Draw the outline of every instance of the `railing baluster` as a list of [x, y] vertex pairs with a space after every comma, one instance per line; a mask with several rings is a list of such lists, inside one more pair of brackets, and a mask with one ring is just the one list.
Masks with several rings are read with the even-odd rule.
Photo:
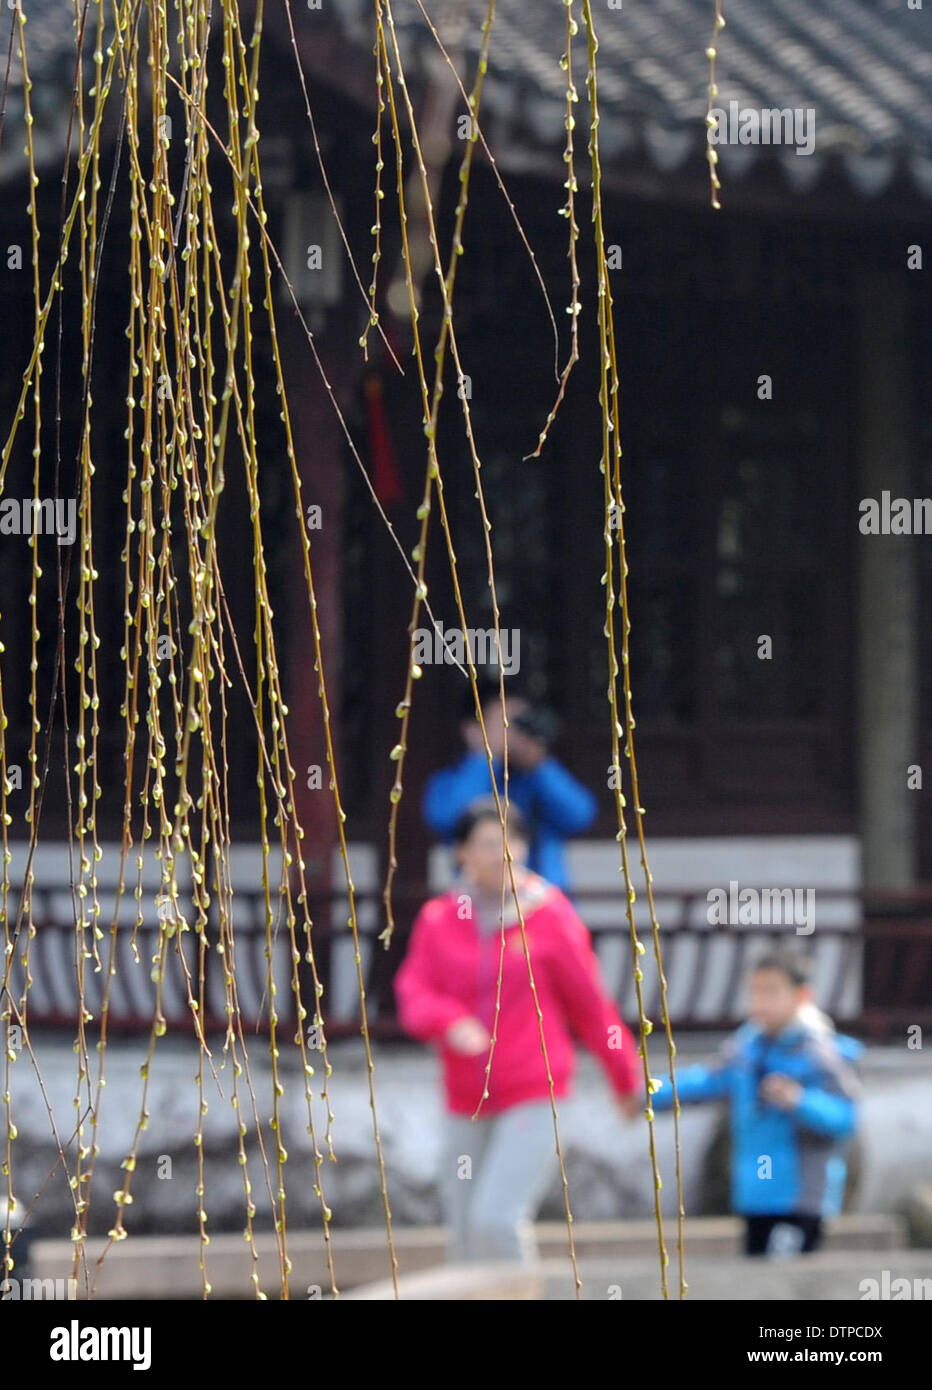
[[[900, 894], [881, 917], [877, 905], [855, 891], [822, 892], [821, 896], [850, 905], [854, 925], [831, 921], [798, 943], [808, 950], [823, 943], [831, 960], [823, 985], [824, 1007], [835, 1017], [843, 1010], [860, 955], [863, 959], [863, 1016], [873, 1029], [889, 1030], [902, 1022], [932, 1021], [932, 893], [924, 885], [913, 894]], [[738, 1020], [738, 991], [755, 944], [786, 938], [787, 930], [735, 926], [707, 927], [692, 923], [693, 904], [705, 897], [696, 890], [670, 891], [658, 885], [655, 891], [666, 907], [660, 912], [663, 959], [677, 1028], [730, 1029]], [[31, 1025], [75, 1027], [74, 925], [54, 917], [66, 887], [47, 883], [34, 888], [34, 918], [37, 930], [29, 951], [33, 978], [28, 1015]], [[357, 892], [359, 930], [365, 963], [366, 986], [373, 1009], [373, 1034], [381, 1038], [402, 1038], [392, 1007], [391, 981], [404, 953], [407, 930], [419, 906], [431, 895], [426, 886], [411, 885], [395, 890], [398, 930], [390, 955], [383, 953], [376, 940], [383, 921], [378, 889]], [[119, 926], [115, 979], [111, 988], [110, 1025], [118, 1032], [145, 1031], [150, 1026], [154, 995], [148, 976], [160, 929], [154, 919], [139, 930], [140, 965], [133, 963], [128, 944], [133, 925], [126, 919]], [[237, 978], [244, 1025], [267, 1027], [264, 903], [261, 888], [235, 893]], [[340, 955], [334, 944], [350, 940], [350, 929], [333, 911], [346, 896], [343, 890], [314, 894], [312, 934], [319, 971], [324, 985], [323, 1010], [329, 1037], [358, 1034], [358, 1010], [338, 1015], [328, 1011], [328, 996], [333, 999], [332, 974]], [[281, 929], [273, 963], [279, 987], [276, 1003], [282, 1029], [296, 1026], [296, 1008], [290, 982], [290, 947], [286, 930]], [[209, 926], [208, 1019], [214, 1029], [225, 1027], [222, 963], [213, 958], [219, 927], [213, 912]], [[191, 1028], [179, 965], [172, 950], [163, 1008], [170, 1029]], [[627, 937], [628, 927], [620, 910], [617, 922], [593, 925], [594, 942]], [[728, 936], [736, 937], [733, 956], [711, 982], [712, 959]], [[606, 903], [605, 889], [580, 890], [573, 895], [584, 921], [587, 901]], [[710, 982], [716, 985], [715, 1017], [701, 1017], [704, 992]], [[301, 976], [306, 1008], [313, 1008], [310, 968], [302, 959]], [[196, 990], [198, 942], [194, 933], [186, 943]], [[650, 1003], [651, 1016], [659, 1022], [659, 983], [654, 975]], [[105, 977], [90, 981], [88, 993], [97, 1006]], [[627, 988], [632, 965], [626, 952], [618, 993]], [[11, 990], [22, 993], [21, 966], [11, 974]], [[9, 912], [14, 919], [17, 894], [10, 892]], [[101, 958], [109, 961], [109, 937], [105, 936]], [[652, 961], [649, 930], [640, 930]], [[21, 933], [16, 955], [20, 958], [26, 937]], [[300, 928], [298, 938], [303, 957], [305, 938]], [[909, 970], [897, 969], [904, 954]], [[680, 975], [683, 969], [692, 973], [687, 983]], [[841, 1017], [842, 1025], [858, 1020]]]

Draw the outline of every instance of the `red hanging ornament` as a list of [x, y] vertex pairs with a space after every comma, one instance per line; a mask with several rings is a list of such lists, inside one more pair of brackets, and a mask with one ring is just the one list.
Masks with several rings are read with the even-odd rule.
[[370, 456], [373, 486], [377, 497], [382, 506], [390, 506], [403, 498], [403, 488], [394, 447], [388, 424], [380, 377], [373, 373], [366, 377], [365, 388]]

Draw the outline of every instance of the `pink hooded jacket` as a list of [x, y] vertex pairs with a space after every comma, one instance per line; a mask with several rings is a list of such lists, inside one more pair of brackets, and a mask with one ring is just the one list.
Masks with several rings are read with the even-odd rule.
[[[501, 944], [501, 930], [482, 935], [471, 917], [459, 914], [462, 898], [456, 889], [426, 902], [415, 919], [407, 956], [394, 978], [400, 1023], [411, 1036], [438, 1046], [442, 1061], [448, 1112], [471, 1115], [481, 1099], [489, 1051], [477, 1056], [460, 1055], [447, 1046], [443, 1037], [453, 1022], [473, 1015], [493, 1030]], [[576, 1035], [603, 1065], [613, 1090], [621, 1097], [641, 1088], [635, 1040], [606, 994], [589, 933], [562, 890], [547, 884], [541, 902], [525, 914], [525, 924], [555, 1096], [568, 1095], [575, 1070], [575, 1055], [571, 1033]], [[548, 1098], [549, 1090], [536, 1010], [530, 987], [519, 924], [506, 925], [498, 1033], [483, 1113], [491, 1114], [525, 1102]]]

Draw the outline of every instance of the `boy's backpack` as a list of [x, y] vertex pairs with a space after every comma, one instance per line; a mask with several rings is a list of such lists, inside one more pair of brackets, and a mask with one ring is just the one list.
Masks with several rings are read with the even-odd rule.
[[[863, 1166], [863, 1147], [859, 1131], [856, 1130], [845, 1146], [844, 1155], [846, 1170], [842, 1209], [849, 1210], [852, 1205], [860, 1183]], [[843, 1034], [834, 1034], [834, 1040], [839, 1052], [848, 1064], [859, 1074], [857, 1064], [865, 1052], [865, 1045], [853, 1037]]]

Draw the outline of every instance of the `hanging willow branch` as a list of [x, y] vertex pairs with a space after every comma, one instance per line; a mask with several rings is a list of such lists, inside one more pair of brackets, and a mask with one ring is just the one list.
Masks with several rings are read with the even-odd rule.
[[[27, 860], [14, 923], [9, 917], [12, 811], [3, 680], [9, 678], [0, 646], [0, 807], [2, 811], [4, 964], [0, 1012], [19, 1027], [38, 1079], [73, 1205], [74, 1272], [90, 1295], [112, 1244], [125, 1239], [142, 1136], [150, 1124], [150, 1071], [166, 1027], [163, 988], [172, 960], [181, 977], [197, 1047], [196, 1191], [202, 1294], [210, 1296], [204, 1119], [212, 1101], [232, 1106], [253, 1292], [261, 1300], [253, 1179], [265, 1187], [274, 1222], [280, 1297], [289, 1298], [287, 1153], [282, 1140], [285, 1047], [274, 962], [280, 941], [287, 947], [309, 1146], [333, 1296], [338, 1296], [323, 1159], [335, 1160], [329, 1061], [283, 688], [262, 521], [258, 332], [267, 337], [300, 539], [315, 672], [347, 896], [386, 1239], [396, 1297], [397, 1271], [356, 907], [334, 745], [311, 550], [274, 307], [275, 286], [282, 280], [349, 448], [412, 582], [409, 659], [401, 699], [389, 812], [384, 945], [392, 941], [398, 817], [415, 684], [414, 637], [423, 607], [432, 618], [425, 579], [429, 525], [435, 497], [461, 630], [468, 629], [436, 435], [447, 359], [463, 380], [453, 301], [477, 146], [485, 150], [539, 284], [553, 331], [557, 393], [530, 458], [540, 456], [579, 356], [578, 322], [585, 300], [578, 262], [574, 0], [565, 0], [565, 148], [570, 344], [563, 368], [550, 294], [481, 127], [482, 86], [493, 49], [496, 0], [489, 1], [469, 94], [422, 0], [424, 25], [453, 74], [470, 118], [449, 249], [438, 246], [431, 181], [390, 0], [373, 0], [375, 221], [370, 285], [351, 267], [368, 326], [359, 343], [364, 361], [375, 328], [399, 369], [378, 313], [387, 158], [394, 158], [394, 189], [426, 446], [426, 470], [411, 565], [375, 494], [269, 230], [261, 175], [260, 70], [265, 0], [257, 0], [248, 36], [235, 0], [85, 0], [75, 22], [76, 62], [57, 239], [46, 283], [40, 271], [40, 232], [25, 14], [17, 4], [14, 21], [22, 76], [33, 273], [33, 339], [14, 416], [0, 454], [0, 496], [32, 394], [33, 488], [41, 496], [44, 458], [53, 447], [58, 497], [65, 267], [74, 255], [80, 289], [81, 399], [76, 469], [79, 528], [76, 583], [58, 558], [59, 627], [51, 673], [40, 663], [38, 529], [31, 534]], [[76, 1125], [62, 1143], [28, 1031], [34, 873], [56, 706], [64, 727], [77, 1019]], [[616, 767], [624, 738], [673, 1079], [674, 1055], [634, 754], [616, 347], [603, 224], [595, 28], [589, 0], [581, 0], [586, 39], [590, 161], [596, 257], [611, 742]], [[257, 739], [255, 816], [262, 857], [270, 1097], [258, 1097], [238, 986], [232, 860], [229, 698], [235, 690], [245, 697]], [[114, 982], [127, 967], [126, 950], [154, 986], [139, 1103], [106, 1245], [92, 1272], [86, 1258]], [[125, 463], [101, 468], [93, 389], [102, 258], [115, 198], [128, 187]], [[121, 698], [119, 711], [101, 708], [100, 617], [112, 601], [96, 569], [95, 497], [119, 484], [123, 500]], [[249, 502], [253, 626], [249, 645], [234, 628], [219, 550], [220, 502], [233, 468]], [[101, 922], [99, 801], [105, 776], [101, 723], [123, 721], [123, 805], [116, 901], [109, 923]], [[507, 834], [509, 770], [506, 724], [504, 794], [492, 780], [548, 1081], [576, 1296], [580, 1291], [569, 1194], [541, 1013]], [[421, 245], [413, 245], [406, 214], [410, 188], [416, 188], [443, 310], [435, 344], [425, 342], [419, 323]], [[501, 640], [493, 539], [468, 397], [458, 393], [473, 471], [496, 635]], [[645, 1016], [622, 793], [616, 795], [645, 1084], [651, 1094], [646, 1042], [653, 1025]], [[8, 1046], [5, 1061], [6, 1271], [13, 1269], [14, 1143], [11, 1073], [18, 1054]], [[53, 310], [58, 314], [55, 440], [42, 415], [42, 361]], [[222, 1044], [207, 1039], [207, 961], [219, 956], [226, 1021]], [[186, 156], [177, 190], [169, 166], [169, 94], [183, 103]], [[339, 224], [287, 0], [287, 21], [313, 143], [333, 215]], [[664, 1296], [668, 1296], [658, 1164], [649, 1102], [647, 1116]], [[103, 130], [116, 103], [118, 136], [107, 194], [102, 206]], [[223, 232], [213, 185], [219, 167], [232, 188], [233, 234]], [[220, 51], [221, 117], [207, 118], [209, 56]], [[468, 673], [490, 773], [494, 769], [471, 655]], [[683, 1296], [683, 1204], [677, 1119], [678, 1248]], [[488, 1093], [501, 999], [502, 927], [497, 997], [483, 1101]], [[155, 912], [157, 947], [145, 962], [138, 943]], [[319, 1032], [323, 1077], [311, 1065], [307, 1027]], [[103, 976], [96, 1017], [89, 1006], [88, 981]], [[301, 962], [308, 964], [314, 999], [302, 998]], [[615, 608], [622, 613], [620, 703]], [[315, 1126], [314, 1098], [326, 1106], [326, 1133]], [[129, 894], [136, 900], [132, 927], [120, 915]], [[23, 993], [14, 998], [13, 966], [23, 966]], [[82, 55], [92, 35], [90, 86]], [[43, 732], [42, 687], [48, 682], [49, 708]]]

